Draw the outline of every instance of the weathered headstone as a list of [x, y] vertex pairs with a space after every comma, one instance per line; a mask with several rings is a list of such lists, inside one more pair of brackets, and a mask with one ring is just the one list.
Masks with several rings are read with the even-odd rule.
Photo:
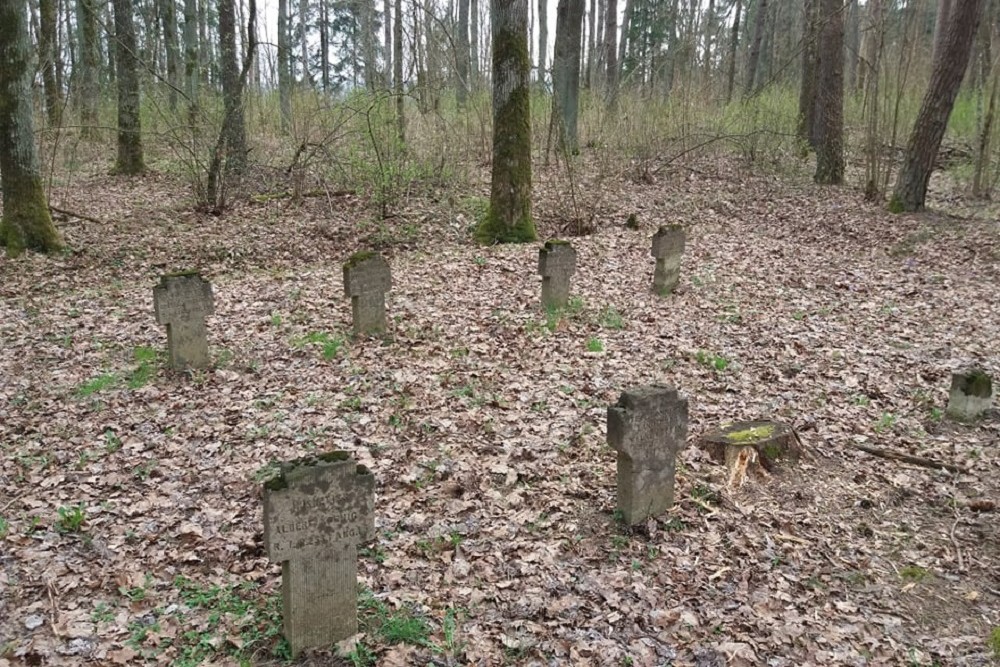
[[546, 242], [539, 252], [538, 271], [543, 278], [541, 299], [543, 308], [563, 308], [567, 305], [569, 294], [571, 278], [576, 269], [576, 252], [568, 242], [559, 240], [551, 240]]
[[391, 288], [391, 276], [389, 264], [381, 255], [370, 251], [363, 251], [352, 256], [343, 266], [345, 294], [351, 298], [354, 333], [359, 335], [384, 332], [386, 328], [385, 295]]
[[653, 285], [653, 291], [659, 295], [666, 295], [671, 293], [679, 283], [681, 261], [685, 245], [685, 231], [681, 225], [667, 225], [659, 228], [652, 238], [651, 254], [656, 260]]
[[159, 283], [154, 289], [154, 311], [157, 322], [166, 326], [170, 367], [179, 370], [190, 368], [202, 368], [210, 365], [205, 318], [214, 313], [214, 302], [211, 284], [196, 272], [162, 275]]
[[688, 422], [687, 401], [674, 388], [659, 386], [641, 386], [624, 391], [617, 404], [608, 408], [608, 443], [618, 452], [617, 465], [617, 505], [625, 521], [632, 525], [639, 524], [649, 517], [661, 514], [673, 505], [676, 452], [685, 447]]
[[991, 406], [993, 391], [992, 380], [986, 372], [980, 369], [969, 369], [953, 373], [952, 382], [946, 412], [951, 417], [960, 421], [974, 421], [983, 415]]
[[280, 475], [266, 483], [264, 489], [264, 541], [269, 559], [282, 563], [282, 586], [284, 633], [294, 657], [304, 648], [331, 645], [357, 633], [357, 546], [374, 538], [374, 478], [370, 471], [354, 461], [347, 452], [337, 451], [324, 455], [296, 460], [282, 464]]

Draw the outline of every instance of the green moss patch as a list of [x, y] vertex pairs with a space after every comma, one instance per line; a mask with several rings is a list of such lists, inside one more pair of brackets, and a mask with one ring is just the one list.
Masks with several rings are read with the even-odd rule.
[[736, 444], [750, 444], [770, 438], [773, 434], [775, 429], [774, 425], [760, 425], [727, 433], [725, 437], [730, 442]]

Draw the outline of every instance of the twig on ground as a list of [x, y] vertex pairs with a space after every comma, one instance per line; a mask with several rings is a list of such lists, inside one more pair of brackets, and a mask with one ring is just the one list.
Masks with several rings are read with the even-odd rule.
[[72, 217], [102, 225], [105, 224], [104, 221], [79, 213], [59, 208], [50, 204], [48, 207], [50, 211], [66, 216]]
[[887, 459], [900, 461], [924, 467], [931, 468], [944, 469], [954, 473], [971, 474], [970, 470], [959, 465], [942, 462], [929, 458], [912, 455], [860, 444], [853, 444], [855, 448], [875, 456]]

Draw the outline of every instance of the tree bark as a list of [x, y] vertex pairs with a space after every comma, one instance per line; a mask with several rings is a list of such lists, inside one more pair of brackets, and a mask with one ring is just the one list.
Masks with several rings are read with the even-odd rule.
[[579, 149], [577, 132], [581, 63], [582, 27], [585, 0], [559, 0], [557, 7], [557, 17], [553, 67], [553, 115], [560, 119], [559, 144], [560, 150], [566, 153], [577, 154]]
[[753, 92], [756, 81], [762, 43], [765, 29], [768, 6], [768, 0], [760, 0], [756, 12], [754, 28], [748, 59], [748, 66], [747, 75], [744, 88], [744, 95], [748, 96]]
[[179, 79], [179, 48], [177, 30], [177, 11], [175, 0], [158, 0], [158, 7], [160, 14], [164, 45], [166, 52], [166, 79], [169, 87], [168, 92], [168, 105], [171, 112], [176, 111], [178, 100], [178, 91], [182, 85]]
[[383, 0], [383, 29], [384, 59], [384, 85], [386, 90], [390, 89], [392, 85], [392, 74], [393, 70], [392, 61], [392, 34], [391, 29], [392, 7], [391, 0]]
[[100, 65], [100, 51], [97, 8], [94, 0], [77, 0], [77, 22], [79, 34], [79, 72], [77, 76], [77, 103], [80, 114], [81, 136], [91, 139], [97, 137], [98, 115], [98, 104], [100, 97], [98, 89], [98, 72]]
[[860, 16], [861, 12], [858, 0], [848, 0], [847, 25], [845, 39], [845, 91], [855, 91], [857, 83], [856, 79], [861, 46], [860, 41]]
[[803, 14], [802, 61], [797, 132], [799, 139], [807, 144], [813, 150], [817, 149], [818, 139], [816, 130], [817, 90], [820, 28], [819, 17], [819, 0], [805, 0]]
[[277, 35], [277, 74], [279, 93], [280, 121], [281, 132], [285, 132], [289, 130], [291, 119], [291, 99], [292, 77], [290, 58], [290, 38], [288, 14], [288, 0], [278, 0]]
[[218, 0], [220, 51], [220, 76], [223, 88], [225, 149], [226, 159], [226, 172], [239, 175], [245, 171], [248, 151], [247, 147], [240, 72], [237, 59], [235, 13], [234, 0]]
[[46, 116], [50, 126], [55, 127], [60, 126], [62, 100], [61, 89], [57, 75], [57, 62], [59, 58], [57, 44], [57, 27], [58, 21], [57, 0], [39, 0], [39, 53], [45, 97]]
[[393, 63], [394, 69], [393, 82], [396, 107], [396, 119], [397, 139], [402, 146], [405, 142], [405, 128], [403, 74], [403, 17], [402, 0], [395, 0], [395, 21], [393, 25], [393, 41], [394, 59]]
[[704, 45], [703, 62], [703, 83], [706, 88], [711, 85], [712, 57], [712, 53], [713, 41], [715, 33], [715, 0], [709, 0], [706, 11], [703, 32]]
[[490, 204], [488, 213], [477, 229], [476, 236], [481, 243], [529, 242], [537, 238], [531, 214], [531, 136], [529, 79], [531, 66], [528, 45], [528, 0], [491, 0], [492, 58], [493, 154]]
[[742, 0], [736, 0], [735, 8], [734, 12], [735, 16], [730, 39], [728, 62], [728, 69], [726, 87], [726, 104], [731, 102], [735, 84], [735, 78], [737, 59], [739, 41]]
[[984, 0], [964, 0], [953, 6], [938, 57], [934, 60], [930, 81], [906, 148], [902, 167], [898, 175], [889, 207], [893, 212], [916, 211], [924, 207], [927, 190], [935, 159], [968, 63]]
[[308, 24], [307, 20], [309, 4], [309, 0], [299, 0], [299, 46], [301, 50], [300, 56], [302, 71], [302, 82], [305, 87], [312, 87], [312, 82], [310, 74], [310, 68], [308, 46]]
[[938, 0], [938, 5], [935, 22], [934, 35], [932, 45], [932, 63], [941, 57], [943, 45], [946, 34], [952, 7], [952, 0]]
[[546, 77], [548, 40], [548, 25], [547, 18], [548, 0], [538, 0], [537, 5], [537, 9], [539, 40], [539, 49], [537, 61], [537, 81], [544, 84]]
[[817, 107], [815, 120], [817, 135], [816, 151], [817, 155], [817, 165], [814, 179], [818, 184], [837, 185], [842, 183], [845, 169], [843, 150], [844, 27], [843, 0], [819, 0], [820, 22], [817, 73]]
[[618, 5], [617, 0], [607, 0], [604, 24], [604, 57], [606, 70], [605, 79], [607, 88], [606, 97], [608, 107], [613, 108], [617, 103], [618, 71], [617, 50], [616, 46], [617, 36]]
[[471, 51], [470, 58], [471, 62], [470, 87], [471, 90], [478, 90], [480, 70], [479, 25], [479, 7], [478, 0], [470, 0], [470, 41]]
[[197, 0], [184, 0], [184, 28], [183, 32], [184, 48], [185, 82], [185, 91], [189, 107], [189, 122], [194, 126], [198, 108], [199, 84], [199, 57]]
[[468, 41], [469, 27], [469, 0], [458, 0], [458, 19], [455, 62], [457, 79], [456, 84], [456, 100], [459, 108], [464, 109], [466, 104], [468, 89], [469, 63], [469, 45]]
[[116, 171], [121, 174], [130, 175], [140, 174], [145, 170], [141, 137], [140, 106], [137, 47], [132, 10], [133, 3], [129, 0], [114, 0], [115, 46], [117, 66], [118, 115]]
[[0, 188], [4, 206], [0, 226], [0, 242], [10, 256], [18, 256], [27, 249], [49, 252], [61, 249], [62, 242], [49, 214], [43, 188], [35, 146], [32, 110], [31, 82], [34, 74], [26, 15], [27, 3], [20, 0], [0, 0]]

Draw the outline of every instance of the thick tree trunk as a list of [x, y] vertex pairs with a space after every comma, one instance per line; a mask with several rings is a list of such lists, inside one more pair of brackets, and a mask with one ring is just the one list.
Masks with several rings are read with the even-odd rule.
[[280, 125], [282, 132], [288, 132], [291, 120], [291, 99], [292, 77], [290, 62], [290, 39], [288, 15], [288, 0], [278, 0], [277, 47], [277, 72], [279, 95], [280, 119]]
[[471, 49], [470, 90], [478, 90], [480, 74], [480, 64], [479, 60], [480, 56], [479, 19], [479, 5], [478, 0], [470, 0], [470, 43]]
[[0, 0], [0, 188], [4, 206], [0, 226], [0, 245], [5, 246], [10, 257], [20, 255], [26, 248], [46, 252], [60, 250], [62, 243], [49, 214], [42, 184], [34, 141], [32, 110], [31, 82], [34, 74], [32, 65], [26, 14], [27, 3], [17, 0]]
[[469, 0], [459, 0], [458, 7], [458, 19], [455, 62], [457, 79], [456, 84], [456, 96], [457, 104], [460, 109], [465, 108], [468, 90], [469, 62], [469, 45], [468, 41], [469, 19]]
[[617, 0], [607, 0], [604, 24], [604, 55], [606, 72], [605, 79], [607, 88], [606, 97], [608, 107], [612, 108], [617, 104], [618, 72], [617, 50], [618, 4]]
[[137, 46], [132, 11], [133, 3], [129, 0], [114, 0], [115, 46], [118, 69], [117, 77], [118, 105], [117, 156], [116, 172], [130, 176], [141, 173], [145, 170], [141, 137], [140, 110], [140, 96], [138, 71]]
[[754, 27], [748, 58], [748, 66], [747, 75], [744, 88], [744, 95], [748, 96], [753, 92], [756, 82], [758, 67], [760, 60], [761, 47], [765, 31], [768, 6], [768, 0], [760, 0], [756, 12]]
[[937, 61], [940, 57], [942, 52], [943, 44], [946, 34], [952, 8], [952, 0], [938, 0], [938, 5], [935, 22], [934, 35], [932, 45], [932, 63]]
[[817, 72], [817, 107], [815, 120], [817, 133], [817, 164], [814, 180], [820, 184], [836, 185], [843, 182], [844, 170], [843, 139], [844, 31], [843, 0], [819, 0], [820, 23]]
[[227, 173], [240, 174], [245, 170], [248, 152], [246, 138], [240, 71], [237, 59], [235, 13], [234, 0], [218, 0], [220, 51], [220, 76], [223, 90], [226, 169]]
[[582, 27], [585, 0], [559, 0], [557, 7], [557, 17], [553, 67], [553, 115], [561, 120], [559, 136], [560, 150], [566, 153], [577, 154], [579, 150], [577, 133], [581, 61]]
[[805, 0], [803, 14], [802, 61], [797, 132], [799, 139], [815, 150], [818, 143], [816, 120], [820, 30], [819, 13], [819, 0]]
[[726, 87], [726, 104], [731, 102], [735, 84], [735, 78], [739, 41], [742, 0], [736, 0], [734, 12], [734, 21], [731, 32], [728, 60], [728, 69]]
[[57, 24], [58, 20], [57, 5], [57, 0], [39, 0], [39, 55], [44, 87], [46, 115], [49, 125], [55, 127], [60, 125], [62, 100], [61, 90], [57, 75], [57, 62], [59, 58], [57, 44]]
[[97, 135], [99, 93], [98, 86], [98, 75], [100, 64], [100, 51], [97, 7], [94, 0], [77, 0], [77, 23], [79, 34], [78, 40], [80, 53], [76, 97], [80, 114], [81, 136], [94, 139]]
[[475, 236], [482, 243], [528, 242], [537, 239], [531, 212], [531, 135], [529, 78], [531, 66], [528, 47], [528, 0], [491, 0], [493, 116], [493, 151], [490, 206], [486, 217], [479, 225]]
[[166, 52], [166, 77], [169, 88], [168, 93], [168, 105], [171, 112], [176, 111], [178, 99], [178, 91], [181, 85], [179, 78], [179, 46], [178, 42], [176, 8], [175, 0], [159, 0], [158, 4], [163, 34], [163, 39]]
[[391, 0], [383, 0], [383, 19], [384, 73], [383, 77], [385, 89], [387, 90], [391, 89], [393, 68], [392, 63], [392, 36], [391, 27], [392, 7]]
[[952, 108], [967, 67], [984, 0], [964, 0], [953, 6], [939, 53], [933, 64], [930, 82], [909, 139], [901, 169], [898, 175], [889, 207], [893, 212], [916, 211], [923, 208], [927, 190], [935, 159], [945, 132]]

